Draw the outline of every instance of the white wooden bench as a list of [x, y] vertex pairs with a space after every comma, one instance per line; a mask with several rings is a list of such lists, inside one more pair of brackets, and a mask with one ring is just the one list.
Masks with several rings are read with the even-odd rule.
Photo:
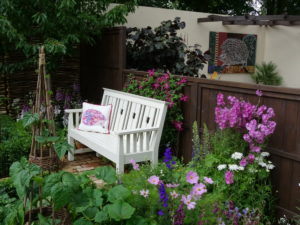
[[73, 147], [75, 139], [89, 148], [75, 151], [71, 150], [68, 154], [68, 160], [74, 160], [75, 153], [79, 153], [91, 151], [95, 151], [97, 156], [101, 155], [116, 163], [116, 168], [118, 173], [124, 173], [124, 164], [128, 164], [132, 158], [137, 162], [150, 160], [155, 165], [158, 160], [158, 150], [166, 114], [167, 110], [167, 103], [163, 101], [109, 89], [104, 88], [104, 92], [101, 105], [105, 105], [112, 104], [111, 125], [110, 134], [105, 134], [82, 131], [78, 129], [81, 117], [82, 109], [68, 109], [64, 112], [69, 113], [68, 122], [68, 141]]

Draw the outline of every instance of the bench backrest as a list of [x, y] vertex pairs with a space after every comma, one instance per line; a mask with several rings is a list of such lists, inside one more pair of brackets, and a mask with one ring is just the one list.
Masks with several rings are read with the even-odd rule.
[[101, 105], [113, 104], [112, 105], [111, 125], [110, 127], [111, 131], [121, 131], [132, 130], [140, 128], [145, 128], [160, 127], [164, 125], [161, 122], [162, 116], [166, 109], [166, 102], [154, 99], [114, 90], [104, 88], [104, 92]]

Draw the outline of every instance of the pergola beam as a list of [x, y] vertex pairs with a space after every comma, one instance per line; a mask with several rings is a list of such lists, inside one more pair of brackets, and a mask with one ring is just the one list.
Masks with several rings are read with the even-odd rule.
[[205, 18], [198, 18], [198, 23], [209, 22], [223, 22], [223, 25], [267, 25], [271, 26], [276, 25], [283, 25], [287, 26], [296, 25], [300, 25], [300, 16], [298, 15], [276, 15], [254, 16], [250, 15], [238, 16], [227, 16], [211, 15]]

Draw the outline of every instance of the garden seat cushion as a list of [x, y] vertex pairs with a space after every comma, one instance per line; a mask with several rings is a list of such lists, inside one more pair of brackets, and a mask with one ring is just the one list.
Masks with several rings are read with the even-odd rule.
[[84, 102], [83, 105], [82, 110], [83, 110], [79, 127], [80, 130], [85, 131], [97, 132], [107, 134], [109, 134], [110, 130], [110, 119], [111, 115], [112, 105], [105, 105], [107, 106], [102, 105], [98, 105], [87, 103]]

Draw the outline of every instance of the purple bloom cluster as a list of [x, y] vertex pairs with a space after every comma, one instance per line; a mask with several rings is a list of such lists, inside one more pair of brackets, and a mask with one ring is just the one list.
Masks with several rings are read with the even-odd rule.
[[[160, 200], [162, 204], [163, 207], [166, 208], [168, 207], [168, 195], [166, 191], [164, 183], [160, 183], [159, 187], [158, 191], [159, 189], [159, 194]], [[161, 209], [158, 213], [159, 215], [163, 215], [163, 211]]]
[[[228, 102], [227, 107], [224, 99], [224, 94], [219, 93], [217, 97], [217, 106], [215, 109], [215, 121], [218, 125], [220, 129], [231, 128], [238, 128], [244, 132], [243, 137], [245, 141], [249, 143], [251, 151], [256, 152], [260, 152], [260, 144], [264, 143], [265, 139], [274, 132], [276, 126], [276, 122], [271, 120], [275, 115], [274, 110], [263, 105], [259, 107], [248, 102], [240, 100], [233, 96], [228, 96], [227, 98]], [[245, 164], [244, 160], [241, 164]]]
[[174, 221], [173, 225], [180, 225], [184, 224], [184, 220], [185, 216], [184, 211], [184, 205], [185, 204], [181, 203], [176, 211], [176, 212], [174, 216]]
[[172, 165], [176, 164], [176, 161], [172, 160], [172, 152], [170, 147], [166, 148], [166, 149], [164, 153], [164, 157], [163, 161], [168, 168], [171, 169], [172, 169]]

